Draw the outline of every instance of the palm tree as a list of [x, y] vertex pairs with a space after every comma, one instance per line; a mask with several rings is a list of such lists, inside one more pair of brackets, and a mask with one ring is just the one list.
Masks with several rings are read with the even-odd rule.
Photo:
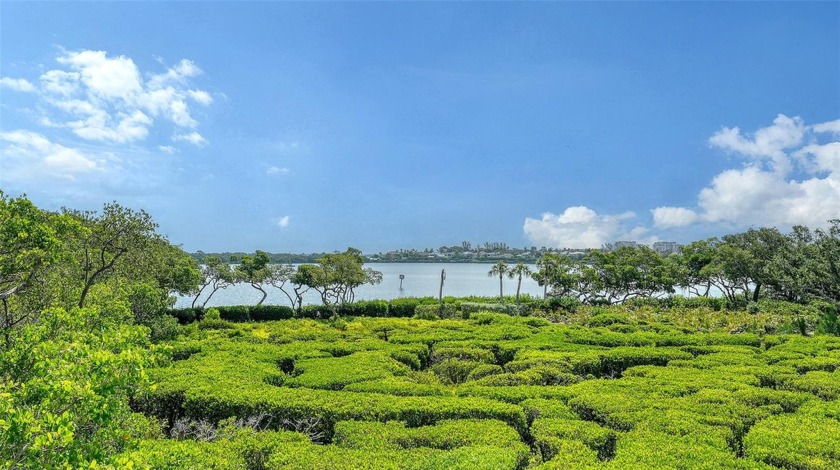
[[554, 253], [547, 253], [538, 260], [536, 264], [538, 271], [533, 277], [538, 280], [539, 284], [544, 287], [544, 294], [543, 299], [547, 298], [548, 287], [553, 274], [559, 270], [559, 258]]
[[488, 272], [488, 276], [491, 277], [498, 276], [500, 281], [500, 302], [503, 302], [503, 279], [504, 275], [508, 273], [508, 265], [504, 261], [500, 260], [492, 266], [491, 270]]
[[508, 277], [511, 279], [518, 276], [518, 281], [516, 293], [516, 304], [519, 305], [520, 301], [520, 293], [521, 283], [523, 276], [527, 276], [531, 275], [532, 271], [526, 264], [519, 263], [512, 267], [508, 271]]

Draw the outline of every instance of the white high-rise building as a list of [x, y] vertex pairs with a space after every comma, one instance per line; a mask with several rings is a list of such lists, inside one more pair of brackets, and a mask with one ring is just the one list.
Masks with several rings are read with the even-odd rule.
[[663, 241], [658, 241], [653, 244], [653, 249], [657, 252], [662, 255], [668, 255], [680, 252], [680, 246], [677, 242]]

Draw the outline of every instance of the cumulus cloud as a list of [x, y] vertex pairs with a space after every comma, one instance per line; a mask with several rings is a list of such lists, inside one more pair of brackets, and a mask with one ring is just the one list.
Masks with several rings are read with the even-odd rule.
[[190, 143], [196, 146], [201, 147], [207, 145], [207, 141], [202, 135], [197, 132], [193, 132], [186, 134], [176, 134], [171, 138], [175, 141], [182, 141]]
[[47, 176], [68, 179], [73, 179], [78, 175], [95, 171], [99, 169], [98, 163], [80, 151], [52, 142], [42, 135], [34, 132], [17, 130], [9, 132], [0, 132], [1, 149], [4, 156], [4, 172], [14, 179], [23, 179]]
[[59, 63], [67, 65], [78, 73], [78, 77], [86, 88], [88, 93], [92, 97], [108, 100], [130, 101], [133, 97], [140, 94], [143, 90], [140, 73], [132, 59], [124, 56], [108, 57], [105, 51], [84, 50], [77, 52], [69, 52], [58, 58]]
[[290, 218], [288, 215], [282, 217], [278, 219], [277, 224], [279, 227], [284, 228], [288, 227], [290, 223]]
[[287, 174], [289, 173], [289, 169], [284, 167], [270, 166], [266, 171], [267, 174], [272, 175], [280, 175]]
[[709, 145], [730, 151], [747, 161], [743, 168], [725, 170], [713, 178], [709, 185], [699, 192], [697, 209], [673, 207], [657, 208], [652, 211], [655, 225], [660, 228], [678, 227], [700, 222], [733, 224], [744, 227], [752, 225], [787, 226], [799, 224], [811, 226], [824, 226], [827, 220], [840, 215], [840, 141], [825, 141], [825, 134], [839, 135], [840, 120], [807, 126], [799, 116], [791, 118], [780, 114], [771, 125], [746, 136], [737, 128], [725, 128], [710, 138]]
[[629, 230], [625, 227], [626, 221], [635, 217], [635, 213], [629, 212], [616, 215], [602, 215], [585, 206], [574, 206], [566, 209], [562, 214], [544, 213], [540, 219], [526, 218], [524, 225], [525, 236], [534, 244], [554, 247], [577, 248], [600, 248], [603, 244], [625, 237], [638, 237], [644, 233], [645, 229], [641, 227]]
[[654, 226], [662, 228], [687, 226], [697, 221], [699, 217], [693, 210], [679, 207], [658, 207], [652, 210]]
[[752, 135], [743, 135], [738, 127], [731, 128], [725, 127], [713, 135], [709, 140], [711, 146], [716, 147], [751, 158], [758, 162], [769, 160], [774, 171], [787, 172], [790, 168], [790, 164], [786, 150], [801, 144], [806, 132], [806, 128], [800, 117], [791, 118], [780, 113], [774, 120], [772, 125], [758, 130]]
[[[28, 121], [34, 121], [38, 128], [0, 129], [0, 175], [4, 185], [49, 193], [59, 198], [93, 194], [106, 187], [130, 192], [160, 184], [173, 173], [165, 170], [174, 161], [166, 156], [177, 153], [183, 145], [205, 146], [209, 143], [199, 128], [204, 108], [212, 105], [214, 96], [199, 87], [200, 68], [191, 60], [182, 60], [174, 65], [160, 67], [156, 62], [150, 70], [142, 69], [130, 56], [113, 54], [99, 50], [61, 50], [52, 63], [34, 76], [0, 78], [0, 87], [25, 92], [32, 103], [24, 108], [7, 109], [7, 111], [25, 113]], [[171, 136], [171, 142], [156, 141], [157, 136]]]
[[829, 133], [840, 134], [840, 119], [836, 120], [818, 124], [812, 127], [813, 131], [819, 133]]
[[840, 175], [840, 142], [831, 142], [823, 145], [815, 144], [810, 144], [800, 149], [794, 153], [794, 157], [807, 168], [807, 170], [813, 173], [819, 173], [826, 172], [836, 175]]
[[[46, 71], [40, 77], [40, 95], [47, 106], [39, 108], [46, 111], [40, 122], [51, 127], [68, 128], [80, 138], [91, 141], [110, 142], [119, 144], [142, 141], [148, 137], [150, 128], [160, 119], [170, 122], [178, 128], [195, 130], [199, 123], [192, 113], [190, 102], [207, 107], [214, 101], [208, 92], [190, 86], [190, 79], [201, 74], [201, 70], [193, 61], [183, 60], [159, 74], [142, 73], [133, 60], [125, 56], [109, 56], [106, 51], [83, 50], [72, 52], [65, 52], [55, 60], [66, 68]], [[203, 139], [201, 145], [207, 144]]]
[[34, 92], [35, 88], [33, 84], [28, 81], [24, 79], [16, 79], [8, 77], [2, 77], [0, 80], [0, 88], [7, 88], [15, 91], [26, 92]]

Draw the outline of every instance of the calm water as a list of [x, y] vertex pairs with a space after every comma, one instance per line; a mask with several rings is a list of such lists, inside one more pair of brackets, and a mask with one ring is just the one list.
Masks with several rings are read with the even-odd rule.
[[[499, 290], [498, 277], [489, 277], [487, 273], [491, 268], [492, 264], [456, 263], [366, 263], [364, 267], [374, 269], [383, 273], [383, 281], [377, 285], [364, 285], [355, 290], [357, 300], [382, 299], [388, 300], [403, 297], [438, 296], [441, 269], [446, 271], [443, 296], [498, 296]], [[259, 301], [262, 294], [247, 284], [239, 284], [216, 292], [206, 306], [241, 305], [252, 305]], [[289, 305], [289, 301], [282, 292], [269, 285], [265, 290], [269, 293], [264, 304]], [[543, 290], [533, 279], [523, 277], [521, 291], [536, 297], [542, 297]], [[504, 295], [515, 295], [517, 280], [504, 278]], [[321, 304], [320, 298], [317, 292], [309, 291], [304, 298], [305, 304]], [[178, 300], [177, 307], [188, 307], [193, 298], [184, 298]], [[401, 290], [399, 275], [405, 275]], [[534, 266], [530, 265], [531, 270], [535, 270]]]

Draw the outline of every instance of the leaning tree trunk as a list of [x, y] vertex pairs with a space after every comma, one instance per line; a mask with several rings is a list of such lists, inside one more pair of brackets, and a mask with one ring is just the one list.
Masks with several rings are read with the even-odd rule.
[[520, 292], [522, 277], [521, 273], [518, 278], [518, 281], [516, 295], [516, 304], [519, 305], [520, 301]]
[[258, 290], [263, 294], [262, 297], [256, 305], [258, 306], [262, 305], [263, 301], [265, 300], [267, 296], [267, 292], [258, 285], [254, 284], [251, 284], [254, 288]]

